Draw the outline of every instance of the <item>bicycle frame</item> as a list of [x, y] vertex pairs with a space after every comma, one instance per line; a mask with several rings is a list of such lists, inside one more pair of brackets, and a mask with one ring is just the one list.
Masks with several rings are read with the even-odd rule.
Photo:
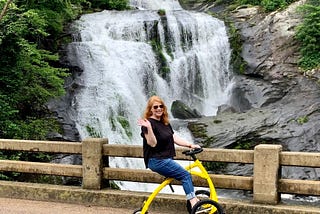
[[[217, 202], [218, 200], [214, 185], [208, 173], [202, 164], [197, 158], [194, 162], [185, 167], [185, 169], [191, 173], [193, 175], [199, 176], [207, 181], [210, 191], [210, 199], [215, 201]], [[145, 214], [148, 211], [149, 207], [153, 200], [156, 196], [163, 188], [171, 183], [174, 179], [172, 178], [166, 178], [151, 194], [146, 201], [144, 201], [143, 207], [141, 211], [141, 214]], [[195, 168], [199, 168], [201, 170], [199, 171], [191, 170]]]

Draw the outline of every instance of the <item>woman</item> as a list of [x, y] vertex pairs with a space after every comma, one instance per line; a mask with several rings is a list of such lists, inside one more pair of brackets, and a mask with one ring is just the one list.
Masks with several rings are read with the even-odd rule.
[[175, 134], [169, 122], [167, 108], [162, 99], [157, 96], [152, 96], [148, 101], [143, 117], [143, 119], [139, 119], [137, 124], [141, 126], [141, 135], [143, 138], [143, 147], [144, 159], [146, 167], [166, 177], [170, 177], [180, 181], [186, 194], [186, 197], [190, 202], [192, 208], [195, 203], [199, 201], [195, 194], [191, 174], [183, 168], [183, 167], [173, 160], [173, 158], [176, 154], [174, 144], [186, 147], [193, 149], [201, 146], [189, 143]]

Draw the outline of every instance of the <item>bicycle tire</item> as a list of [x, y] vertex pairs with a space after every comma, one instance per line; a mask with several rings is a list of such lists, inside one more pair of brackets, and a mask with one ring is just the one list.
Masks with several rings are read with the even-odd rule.
[[[196, 203], [192, 209], [190, 214], [195, 214], [200, 213], [199, 211], [197, 211], [198, 209], [199, 208], [203, 206], [203, 205], [207, 205], [214, 206], [217, 210], [213, 213], [216, 214], [225, 214], [225, 213], [221, 205], [217, 202], [210, 199], [203, 199], [205, 200], [200, 200], [200, 201]], [[205, 214], [205, 213], [209, 213], [211, 209], [209, 208], [208, 212], [200, 212], [202, 213]]]
[[198, 198], [198, 196], [202, 197], [200, 196], [205, 196], [209, 198], [210, 196], [210, 192], [207, 190], [198, 190], [194, 192], [196, 193], [195, 194]]

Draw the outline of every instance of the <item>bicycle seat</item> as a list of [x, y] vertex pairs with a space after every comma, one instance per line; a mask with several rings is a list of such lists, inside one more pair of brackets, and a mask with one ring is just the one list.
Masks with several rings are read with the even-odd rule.
[[203, 148], [197, 148], [189, 150], [188, 150], [181, 152], [184, 154], [188, 156], [188, 155], [191, 156], [202, 152], [203, 150]]

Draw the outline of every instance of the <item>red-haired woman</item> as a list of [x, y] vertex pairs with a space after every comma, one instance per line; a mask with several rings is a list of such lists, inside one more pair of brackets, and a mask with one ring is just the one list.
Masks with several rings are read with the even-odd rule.
[[182, 166], [173, 160], [173, 158], [176, 154], [174, 144], [190, 148], [200, 148], [200, 146], [188, 142], [175, 134], [169, 122], [167, 108], [162, 99], [157, 96], [151, 96], [148, 101], [144, 113], [143, 118], [138, 120], [138, 123], [141, 127], [141, 135], [143, 139], [143, 149], [144, 159], [146, 167], [166, 177], [170, 177], [182, 182], [182, 185], [186, 195], [187, 200], [189, 200], [192, 207], [195, 203], [199, 201], [195, 194], [192, 178], [189, 172], [185, 170]]

